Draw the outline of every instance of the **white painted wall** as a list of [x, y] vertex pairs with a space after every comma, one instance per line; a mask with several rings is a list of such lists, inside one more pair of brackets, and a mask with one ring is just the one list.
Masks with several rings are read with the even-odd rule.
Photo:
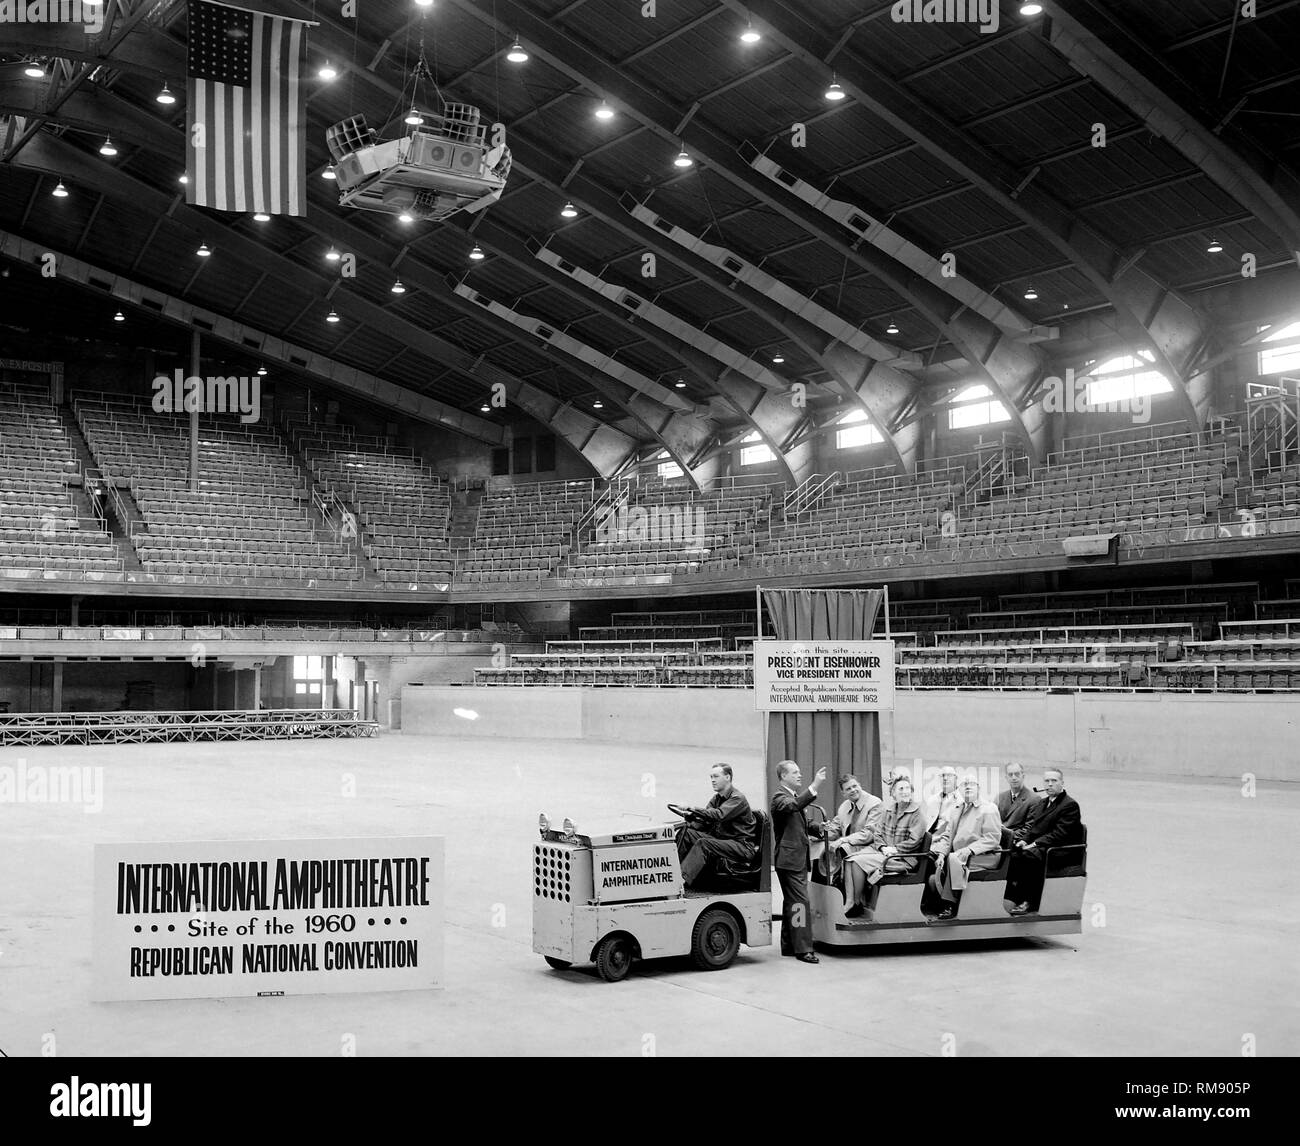
[[[896, 712], [881, 723], [884, 759], [996, 767], [1016, 760], [1037, 772], [1045, 765], [1140, 774], [1237, 778], [1249, 771], [1259, 779], [1300, 781], [1300, 698], [1276, 695], [1210, 696], [1184, 694], [899, 692]], [[416, 734], [551, 739], [586, 739], [663, 746], [717, 747], [755, 751], [761, 744], [761, 725], [751, 690], [572, 688], [465, 688], [407, 685], [402, 691], [403, 731]], [[476, 714], [476, 720], [453, 714], [455, 708]]]

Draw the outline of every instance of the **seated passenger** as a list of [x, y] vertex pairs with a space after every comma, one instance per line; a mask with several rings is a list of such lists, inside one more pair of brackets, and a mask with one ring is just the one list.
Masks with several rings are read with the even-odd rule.
[[910, 778], [904, 775], [894, 781], [894, 802], [883, 818], [881, 829], [882, 844], [880, 851], [886, 858], [881, 871], [868, 875], [868, 883], [876, 884], [885, 874], [915, 871], [927, 829], [924, 811], [920, 803], [913, 798], [913, 786]]
[[755, 818], [747, 798], [732, 785], [733, 773], [730, 764], [718, 763], [710, 771], [710, 780], [715, 794], [704, 808], [686, 807], [687, 824], [678, 831], [677, 843], [684, 883], [689, 885], [695, 882], [706, 866], [714, 864], [718, 858], [725, 857], [748, 865], [756, 859], [754, 846]]
[[1046, 873], [1046, 852], [1050, 847], [1079, 844], [1083, 841], [1081, 813], [1078, 803], [1065, 792], [1062, 769], [1057, 768], [1044, 769], [1045, 797], [1034, 804], [1023, 826], [1016, 831], [1007, 886], [1007, 898], [1016, 903], [1010, 910], [1011, 915], [1021, 915], [1038, 911]]
[[955, 767], [945, 765], [940, 771], [941, 789], [938, 799], [926, 804], [927, 828], [934, 836], [938, 834], [942, 825], [948, 818], [953, 808], [961, 802], [961, 795], [958, 788], [958, 777]]
[[867, 863], [873, 862], [868, 857], [876, 857], [882, 865], [884, 857], [875, 849], [880, 842], [879, 832], [883, 811], [883, 801], [864, 790], [856, 777], [849, 775], [841, 778], [840, 787], [843, 795], [847, 797], [825, 826], [827, 872], [832, 883], [846, 867], [846, 860], [862, 856]]
[[882, 817], [877, 834], [875, 847], [859, 851], [850, 856], [845, 863], [845, 895], [850, 904], [845, 917], [870, 916], [875, 896], [868, 890], [888, 874], [915, 870], [927, 830], [925, 814], [919, 802], [914, 800], [911, 780], [905, 775], [894, 780], [894, 800]]
[[936, 857], [936, 870], [928, 882], [931, 904], [937, 897], [944, 902], [937, 913], [939, 919], [952, 918], [966, 884], [968, 869], [996, 867], [999, 860], [1001, 841], [1001, 822], [996, 806], [990, 802], [981, 800], [978, 780], [971, 776], [962, 782], [962, 802], [956, 805], [948, 821], [944, 823], [932, 844], [931, 851]]
[[1039, 801], [1040, 796], [1024, 784], [1024, 771], [1021, 765], [1012, 763], [1006, 766], [1005, 770], [1009, 786], [1007, 790], [999, 793], [996, 803], [1004, 828], [1014, 831], [1023, 826], [1034, 805]]

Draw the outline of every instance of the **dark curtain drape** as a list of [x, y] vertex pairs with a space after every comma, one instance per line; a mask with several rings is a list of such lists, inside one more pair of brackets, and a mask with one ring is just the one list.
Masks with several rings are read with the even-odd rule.
[[[809, 782], [818, 767], [827, 767], [827, 781], [819, 791], [818, 802], [828, 814], [833, 814], [838, 804], [839, 780], [843, 775], [855, 774], [866, 790], [880, 796], [882, 784], [879, 719], [876, 712], [769, 712], [767, 734], [768, 793], [776, 791], [776, 764], [790, 758], [800, 765], [805, 783]], [[777, 640], [788, 641], [871, 640], [884, 593], [877, 589], [847, 590], [762, 590], [764, 605], [774, 624]]]

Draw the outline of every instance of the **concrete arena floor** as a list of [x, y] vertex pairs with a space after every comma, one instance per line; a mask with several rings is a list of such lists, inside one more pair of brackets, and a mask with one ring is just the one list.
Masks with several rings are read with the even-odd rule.
[[[80, 807], [0, 804], [0, 1049], [12, 1056], [38, 1055], [49, 1032], [59, 1055], [337, 1055], [350, 1034], [360, 1055], [643, 1055], [651, 1035], [657, 1055], [941, 1055], [1035, 1055], [1240, 1056], [1243, 1036], [1254, 1035], [1259, 1056], [1300, 1054], [1300, 1008], [1290, 987], [1300, 929], [1289, 873], [1300, 786], [1272, 784], [1246, 800], [1237, 781], [1156, 780], [1076, 772], [1066, 780], [1083, 805], [1092, 843], [1085, 917], [1103, 904], [1106, 923], [1075, 938], [827, 953], [816, 968], [778, 957], [777, 948], [745, 949], [730, 970], [698, 973], [684, 960], [638, 965], [627, 982], [607, 986], [590, 967], [557, 974], [530, 951], [530, 861], [538, 810], [583, 822], [621, 812], [659, 814], [666, 800], [704, 802], [714, 751], [577, 743], [466, 740], [390, 735], [367, 741], [32, 749], [29, 763], [104, 767], [103, 813], [88, 816]], [[426, 834], [446, 835], [446, 989], [438, 992], [100, 1004], [89, 1002], [92, 844], [99, 842]], [[741, 790], [759, 791], [758, 751], [733, 761]], [[356, 776], [356, 797], [341, 795], [344, 773]], [[641, 795], [646, 773], [653, 776], [655, 796]], [[504, 926], [492, 926], [497, 904], [505, 905]]]

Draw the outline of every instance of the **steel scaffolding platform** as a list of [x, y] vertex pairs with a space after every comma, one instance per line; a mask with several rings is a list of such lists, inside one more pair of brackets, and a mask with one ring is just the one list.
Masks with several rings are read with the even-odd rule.
[[360, 720], [353, 711], [262, 710], [209, 712], [203, 711], [80, 712], [0, 714], [0, 746], [139, 743], [167, 743], [209, 741], [249, 741], [359, 737], [372, 735], [378, 727], [374, 721]]

